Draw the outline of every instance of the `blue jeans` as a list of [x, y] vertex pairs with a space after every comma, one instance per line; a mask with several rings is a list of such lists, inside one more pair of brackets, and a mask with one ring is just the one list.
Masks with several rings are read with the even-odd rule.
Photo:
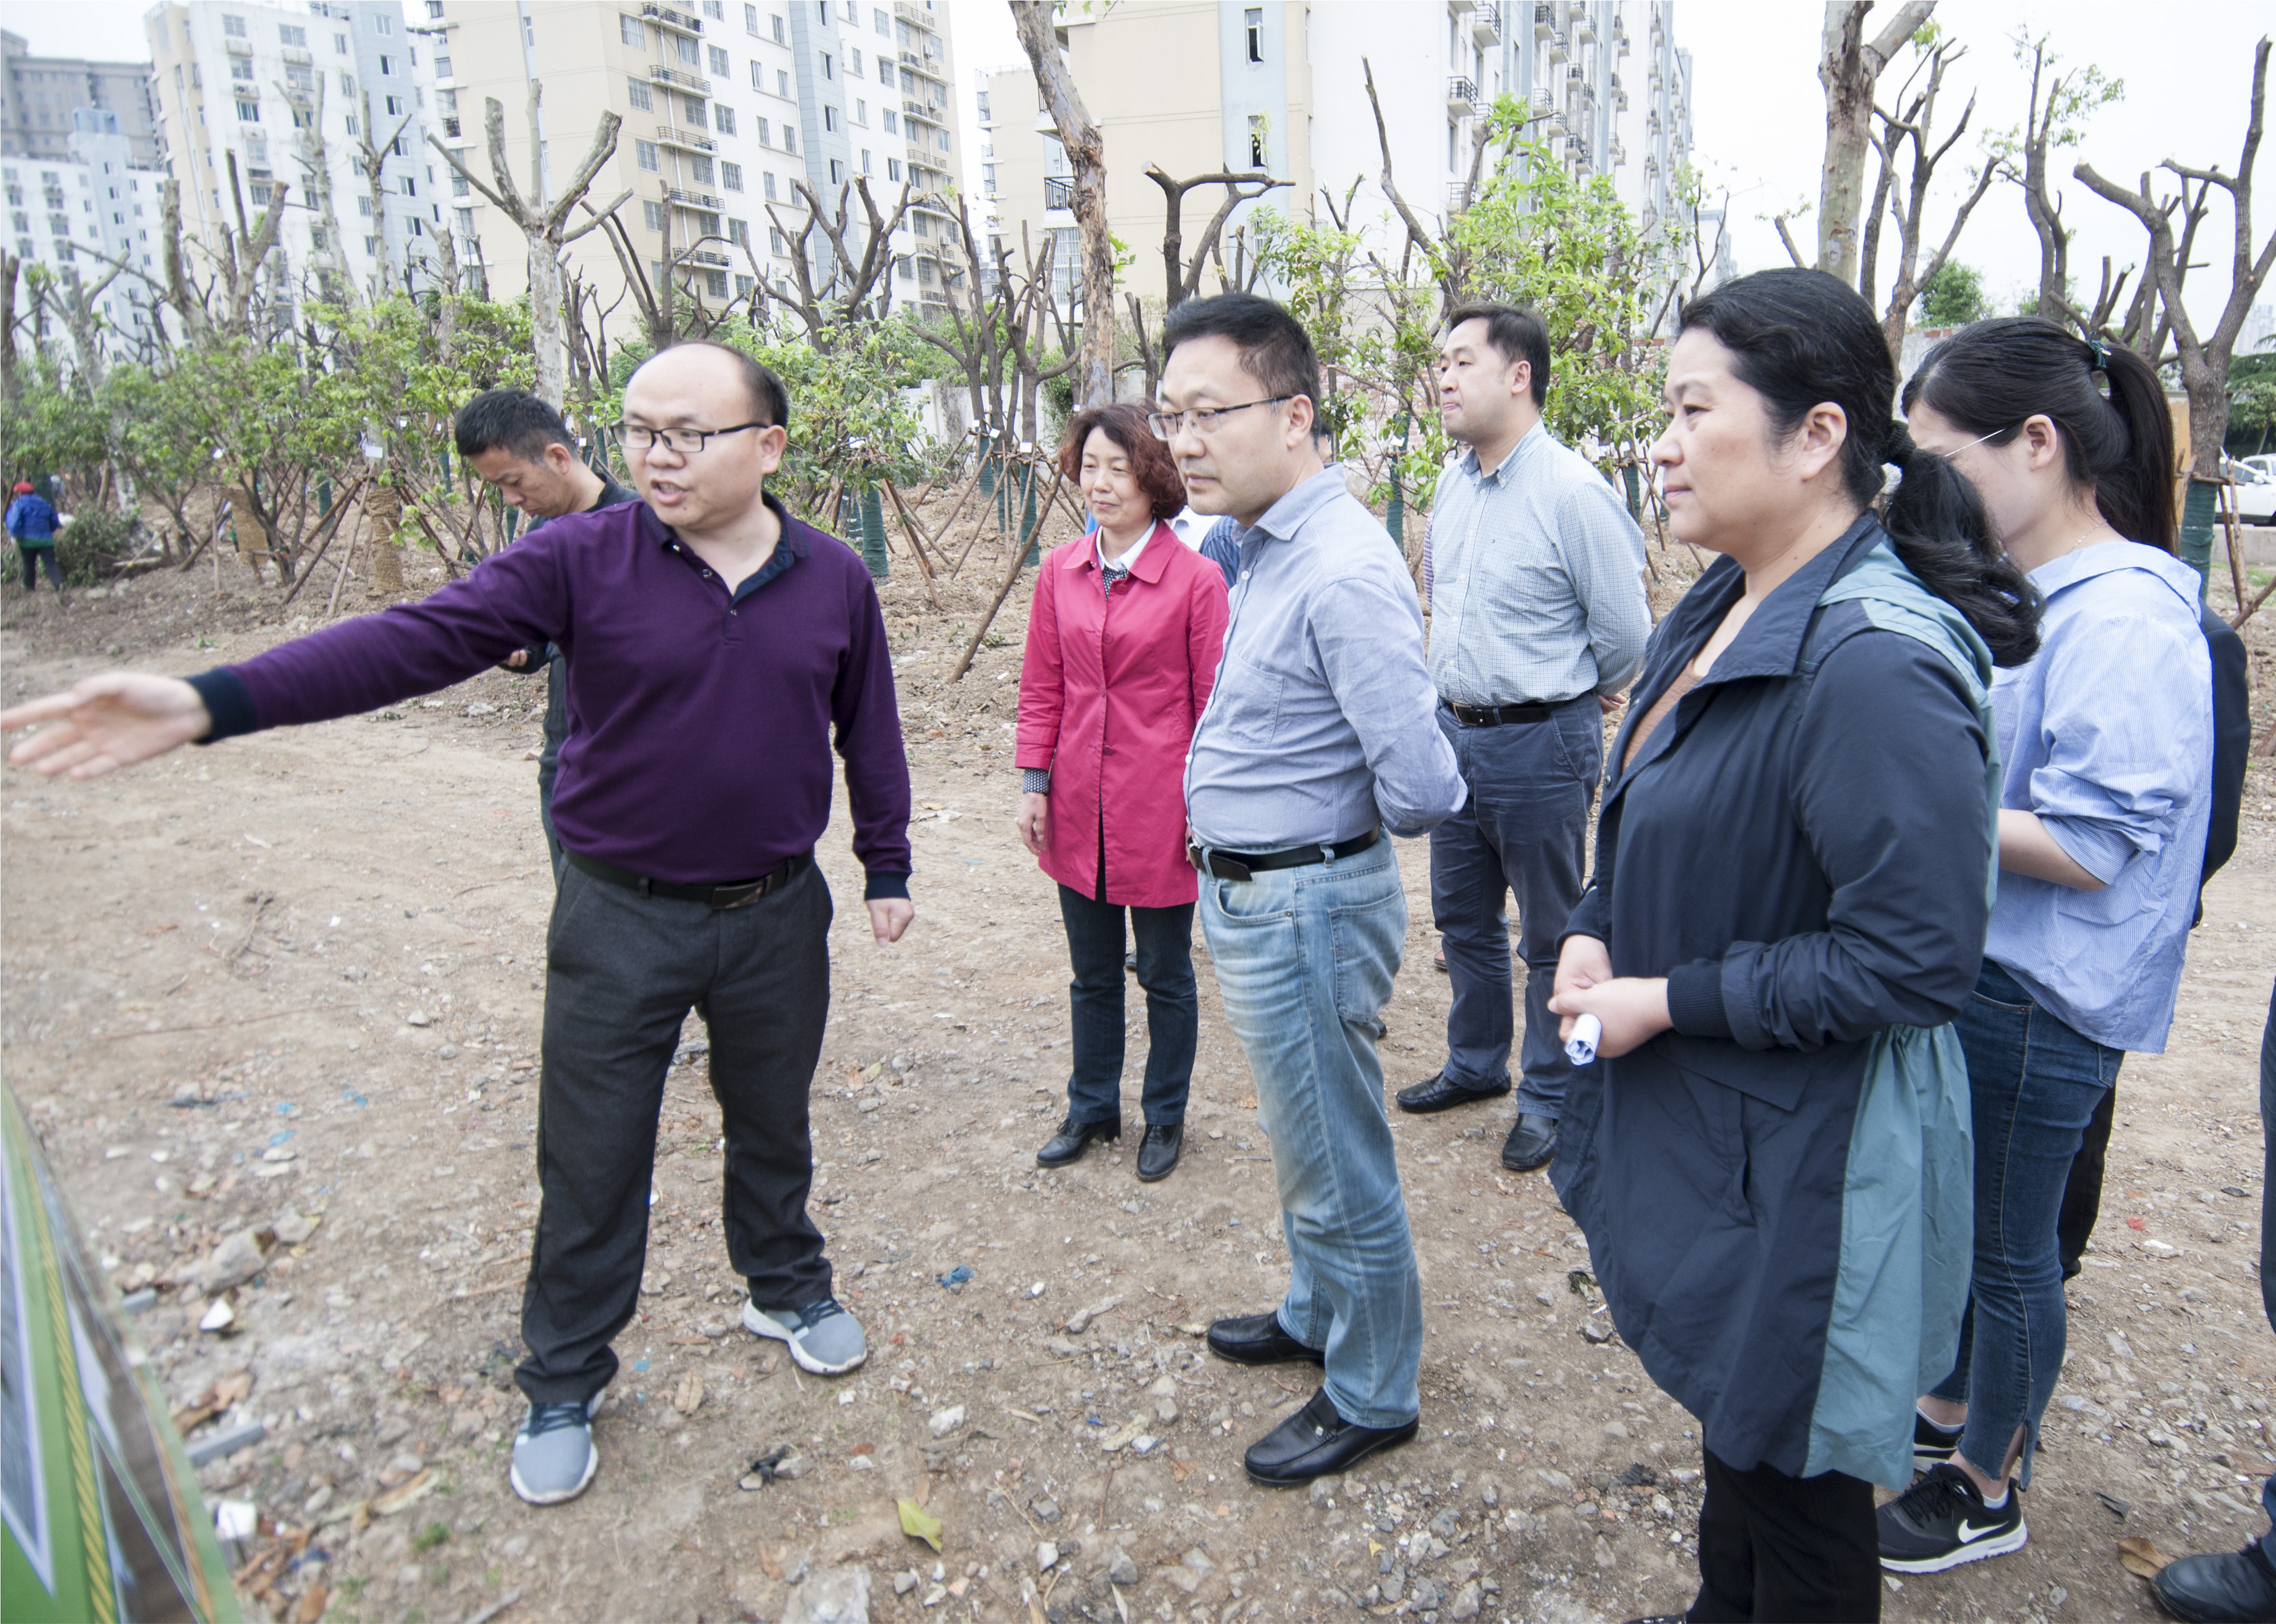
[[1325, 1353], [1325, 1391], [1345, 1421], [1372, 1428], [1400, 1427], [1418, 1416], [1422, 1318], [1419, 1279], [1385, 1108], [1377, 1044], [1384, 1029], [1380, 1016], [1402, 958], [1408, 915], [1392, 844], [1385, 839], [1366, 852], [1331, 862], [1263, 872], [1246, 883], [1202, 877], [1199, 906], [1227, 1021], [1241, 1045], [1256, 1084], [1261, 1120], [1270, 1140], [1291, 1266], [1291, 1284], [1278, 1315], [1287, 1334]]
[[1932, 1396], [1969, 1406], [1960, 1453], [1988, 1476], [1999, 1476], [2019, 1426], [2027, 1433], [2020, 1468], [2027, 1487], [2041, 1418], [2059, 1377], [2066, 1346], [2067, 1323], [2058, 1242], [2058, 1219], [2070, 1168], [2094, 1110], [2117, 1077], [2125, 1051], [2093, 1042], [2038, 1006], [2006, 970], [1987, 959], [1969, 1003], [1954, 1022], [1968, 1059], [1975, 1144], [1975, 1246], [1970, 1294], [1954, 1369]]
[[1508, 1080], [1514, 1031], [1506, 899], [1514, 890], [1519, 905], [1526, 1013], [1518, 1103], [1521, 1112], [1558, 1119], [1573, 1068], [1558, 1038], [1559, 1019], [1549, 1012], [1561, 933], [1583, 889], [1588, 817], [1603, 766], [1601, 707], [1592, 694], [1562, 706], [1547, 720], [1487, 727], [1463, 726], [1443, 702], [1437, 714], [1470, 792], [1465, 805], [1430, 835], [1431, 899], [1436, 923], [1444, 937], [1452, 994], [1445, 1076], [1472, 1089], [1497, 1088]]
[[[1073, 1062], [1068, 1088], [1071, 1118], [1079, 1123], [1119, 1122], [1121, 1112], [1120, 1082], [1125, 1059], [1125, 907], [1095, 900], [1061, 884], [1058, 893], [1074, 976], [1070, 987]], [[1142, 1118], [1149, 1127], [1183, 1122], [1197, 1043], [1198, 998], [1191, 951], [1193, 905], [1169, 907], [1127, 907], [1135, 942], [1137, 979], [1146, 993], [1149, 1047], [1142, 1096]]]

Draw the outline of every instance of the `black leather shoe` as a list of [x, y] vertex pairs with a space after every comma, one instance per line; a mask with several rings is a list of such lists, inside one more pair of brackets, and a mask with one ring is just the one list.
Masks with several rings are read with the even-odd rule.
[[1182, 1144], [1182, 1123], [1147, 1127], [1137, 1157], [1136, 1173], [1140, 1181], [1153, 1182], [1167, 1177], [1179, 1164]]
[[1400, 1111], [1412, 1114], [1431, 1114], [1461, 1105], [1508, 1095], [1512, 1086], [1506, 1081], [1498, 1086], [1478, 1089], [1451, 1081], [1443, 1069], [1430, 1079], [1399, 1091], [1394, 1098]]
[[2177, 1559], [2160, 1571], [2150, 1582], [2154, 1596], [2167, 1613], [2189, 1624], [2236, 1624], [2276, 1620], [2276, 1575], [2256, 1544], [2234, 1553], [2194, 1555]]
[[1521, 1113], [1506, 1141], [1501, 1154], [1502, 1164], [1511, 1171], [1521, 1172], [1536, 1170], [1551, 1161], [1556, 1149], [1557, 1120], [1529, 1113]]
[[1070, 1115], [1063, 1123], [1056, 1135], [1037, 1154], [1036, 1160], [1039, 1166], [1053, 1168], [1070, 1165], [1081, 1157], [1093, 1140], [1119, 1142], [1120, 1119], [1079, 1123]]
[[1292, 1486], [1346, 1471], [1375, 1450], [1408, 1441], [1417, 1433], [1417, 1421], [1392, 1429], [1371, 1429], [1347, 1422], [1339, 1415], [1323, 1388], [1305, 1405], [1246, 1452], [1243, 1463], [1251, 1479], [1268, 1486]]
[[1286, 1333], [1279, 1324], [1277, 1311], [1269, 1310], [1263, 1314], [1219, 1319], [1210, 1325], [1206, 1339], [1210, 1350], [1220, 1357], [1237, 1363], [1254, 1365], [1303, 1361], [1324, 1365], [1324, 1352], [1309, 1347]]

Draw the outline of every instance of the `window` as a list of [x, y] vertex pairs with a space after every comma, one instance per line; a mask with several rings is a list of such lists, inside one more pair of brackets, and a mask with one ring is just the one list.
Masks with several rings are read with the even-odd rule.
[[315, 118], [313, 111], [295, 107], [291, 112], [292, 124], [295, 128], [312, 129], [315, 128]]
[[763, 195], [770, 201], [776, 201], [778, 197], [777, 178], [775, 172], [770, 171], [763, 172]]
[[636, 166], [639, 170], [649, 172], [660, 172], [657, 148], [656, 143], [635, 139], [634, 144]]
[[700, 67], [702, 64], [701, 53], [696, 41], [682, 36], [674, 36], [678, 57], [682, 65], [691, 67]]
[[442, 20], [444, 15], [443, 0], [426, 0], [429, 17], [430, 20], [436, 21]]
[[1247, 8], [1244, 14], [1248, 60], [1255, 65], [1264, 62], [1263, 47], [1263, 12], [1262, 8]]
[[868, 122], [867, 107], [866, 101], [857, 98], [855, 104], [854, 123], [858, 125], [867, 126]]
[[272, 194], [272, 182], [265, 179], [256, 179], [252, 182], [250, 187], [250, 201], [257, 206], [269, 203]]
[[307, 45], [306, 30], [304, 27], [279, 24], [280, 44], [286, 47], [305, 49]]
[[647, 84], [641, 80], [635, 78], [628, 78], [627, 99], [633, 108], [641, 110], [654, 110], [653, 96]]
[[235, 102], [237, 116], [240, 122], [259, 123], [261, 116], [258, 102], [239, 97]]
[[399, 178], [403, 194], [406, 196], [416, 196], [416, 180], [411, 176], [403, 176]]
[[364, 239], [366, 254], [377, 254], [379, 247], [379, 239], [375, 236], [367, 235]]
[[715, 182], [714, 162], [709, 156], [691, 155], [687, 160], [692, 178], [698, 183], [708, 186]]
[[939, 150], [945, 152], [951, 150], [951, 140], [948, 131], [944, 127], [936, 130], [936, 144]]
[[374, 212], [372, 200], [368, 193], [359, 194], [357, 199], [360, 215], [368, 218], [372, 216]]
[[401, 117], [405, 110], [405, 105], [402, 98], [393, 95], [388, 95], [383, 98], [386, 113], [391, 117]]
[[717, 20], [724, 20], [724, 6], [723, 0], [703, 0], [703, 12], [709, 18]]
[[978, 116], [982, 123], [985, 124], [990, 122], [989, 93], [983, 90], [976, 93]]
[[909, 255], [897, 255], [895, 261], [897, 275], [903, 281], [914, 280], [914, 263]]
[[383, 36], [391, 34], [391, 19], [383, 12], [373, 13], [373, 19], [376, 32]]
[[471, 186], [467, 178], [454, 171], [451, 177], [452, 195], [456, 197], [467, 197], [471, 195]]
[[820, 59], [824, 79], [834, 79], [833, 59], [828, 53], [823, 53]]
[[772, 35], [778, 43], [786, 43], [786, 34], [785, 19], [779, 15], [771, 15], [770, 19]]
[[786, 122], [783, 127], [783, 148], [785, 152], [795, 154], [798, 150], [795, 126]]
[[247, 30], [245, 19], [235, 15], [224, 15], [223, 21], [224, 33], [227, 37], [237, 38], [247, 38]]
[[762, 118], [756, 121], [756, 133], [758, 142], [762, 146], [771, 145], [770, 124], [767, 118]]
[[709, 123], [705, 102], [698, 97], [688, 96], [683, 98], [685, 121], [700, 129]]
[[931, 258], [922, 258], [917, 261], [918, 277], [921, 286], [934, 286], [936, 280], [936, 263]]
[[717, 46], [707, 47], [709, 72], [724, 77], [731, 72], [729, 55], [724, 49]]
[[824, 129], [834, 133], [838, 128], [837, 108], [826, 105], [823, 108]]
[[383, 76], [392, 76], [392, 58], [387, 56], [383, 55], [378, 57], [379, 70]]
[[881, 113], [884, 131], [889, 134], [896, 134], [899, 133], [899, 117], [892, 110], [885, 109]]
[[852, 76], [857, 78], [862, 77], [865, 72], [861, 50], [857, 48], [849, 48], [847, 55], [850, 72]]
[[338, 74], [340, 89], [343, 95], [353, 98], [356, 89], [355, 80], [352, 75], [344, 71]]
[[770, 252], [778, 255], [785, 255], [788, 251], [786, 240], [783, 232], [778, 228], [770, 225], [769, 231]]
[[703, 272], [706, 291], [711, 296], [724, 300], [727, 296], [727, 275], [725, 271], [713, 269]]
[[887, 174], [888, 180], [898, 181], [903, 178], [901, 161], [889, 156], [886, 162]]
[[873, 9], [873, 30], [881, 37], [891, 38], [891, 20], [887, 12], [881, 9]]
[[348, 37], [346, 34], [336, 32], [334, 36], [336, 54], [344, 55], [348, 52]]
[[720, 165], [721, 183], [727, 191], [743, 191], [743, 170], [740, 163], [722, 160]]
[[352, 114], [345, 116], [344, 122], [345, 133], [350, 136], [357, 136], [360, 133], [360, 120], [356, 115]]
[[398, 133], [391, 144], [390, 150], [398, 157], [407, 157], [411, 156], [410, 139], [407, 134]]
[[754, 90], [764, 93], [763, 70], [762, 64], [755, 59], [749, 63], [751, 87]]
[[[749, 296], [755, 286], [755, 278], [751, 276], [739, 273], [734, 276], [736, 296], [739, 300]], [[137, 318], [138, 323], [140, 320], [139, 315]]]
[[437, 54], [435, 58], [436, 76], [441, 80], [448, 80], [453, 77], [453, 69], [451, 58], [448, 54]]
[[714, 125], [720, 133], [731, 135], [737, 133], [737, 124], [734, 110], [724, 103], [716, 103], [713, 108]]
[[1266, 140], [1266, 120], [1263, 115], [1250, 115], [1248, 120], [1250, 167], [1255, 170], [1264, 170], [1267, 166]]
[[249, 58], [231, 57], [229, 63], [231, 80], [250, 83], [255, 79], [253, 64]]
[[649, 199], [642, 203], [644, 224], [649, 231], [661, 232], [664, 225], [664, 212], [663, 203]]
[[749, 241], [749, 227], [748, 221], [730, 217], [726, 222], [727, 236], [730, 242], [736, 245], [747, 245]]
[[637, 49], [645, 49], [647, 42], [641, 21], [635, 17], [619, 14], [620, 42]]
[[289, 87], [312, 95], [317, 87], [314, 69], [297, 64], [287, 64], [284, 67], [284, 76]]
[[265, 166], [269, 163], [265, 136], [248, 136], [244, 140], [245, 155], [248, 163]]
[[828, 165], [831, 185], [835, 186], [843, 184], [846, 178], [844, 164], [839, 161], [835, 159], [830, 159]]
[[863, 148], [861, 152], [861, 172], [865, 175], [874, 174], [874, 167], [870, 149]]
[[759, 12], [756, 5], [747, 4], [743, 7], [747, 32], [755, 36], [761, 34], [759, 23]]
[[474, 216], [472, 207], [458, 209], [454, 210], [458, 229], [462, 236], [471, 238], [475, 234]]

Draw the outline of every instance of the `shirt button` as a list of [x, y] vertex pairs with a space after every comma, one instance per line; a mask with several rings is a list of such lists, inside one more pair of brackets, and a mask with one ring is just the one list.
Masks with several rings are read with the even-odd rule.
[[701, 572], [703, 578], [708, 579], [711, 578], [712, 573], [709, 569], [705, 569]]

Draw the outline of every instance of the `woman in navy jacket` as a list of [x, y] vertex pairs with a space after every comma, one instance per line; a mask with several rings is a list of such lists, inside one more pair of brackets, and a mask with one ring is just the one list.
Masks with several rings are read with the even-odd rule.
[[[1657, 630], [1610, 763], [1593, 884], [1570, 920], [1551, 1009], [1603, 1023], [1595, 1099], [1568, 1116], [1554, 1178], [1584, 1231], [1616, 1324], [1655, 1380], [1700, 1419], [1706, 1468], [1695, 1620], [1875, 1619], [1880, 1590], [1871, 1485], [1910, 1481], [1913, 1401], [1922, 1370], [1950, 1369], [1969, 1272], [1971, 1158], [1965, 1063], [1949, 1024], [1975, 984], [1992, 893], [1997, 781], [1987, 693], [1994, 665], [2026, 660], [2036, 648], [2036, 601], [2022, 575], [1999, 558], [1976, 497], [1941, 459], [1917, 452], [1890, 415], [1897, 379], [1873, 313], [1855, 292], [1823, 272], [1779, 269], [1731, 283], [1687, 307], [1666, 381], [1670, 425], [1655, 445], [1675, 535], [1722, 555]], [[1905, 473], [1884, 520], [1871, 510], [1891, 462]]]

